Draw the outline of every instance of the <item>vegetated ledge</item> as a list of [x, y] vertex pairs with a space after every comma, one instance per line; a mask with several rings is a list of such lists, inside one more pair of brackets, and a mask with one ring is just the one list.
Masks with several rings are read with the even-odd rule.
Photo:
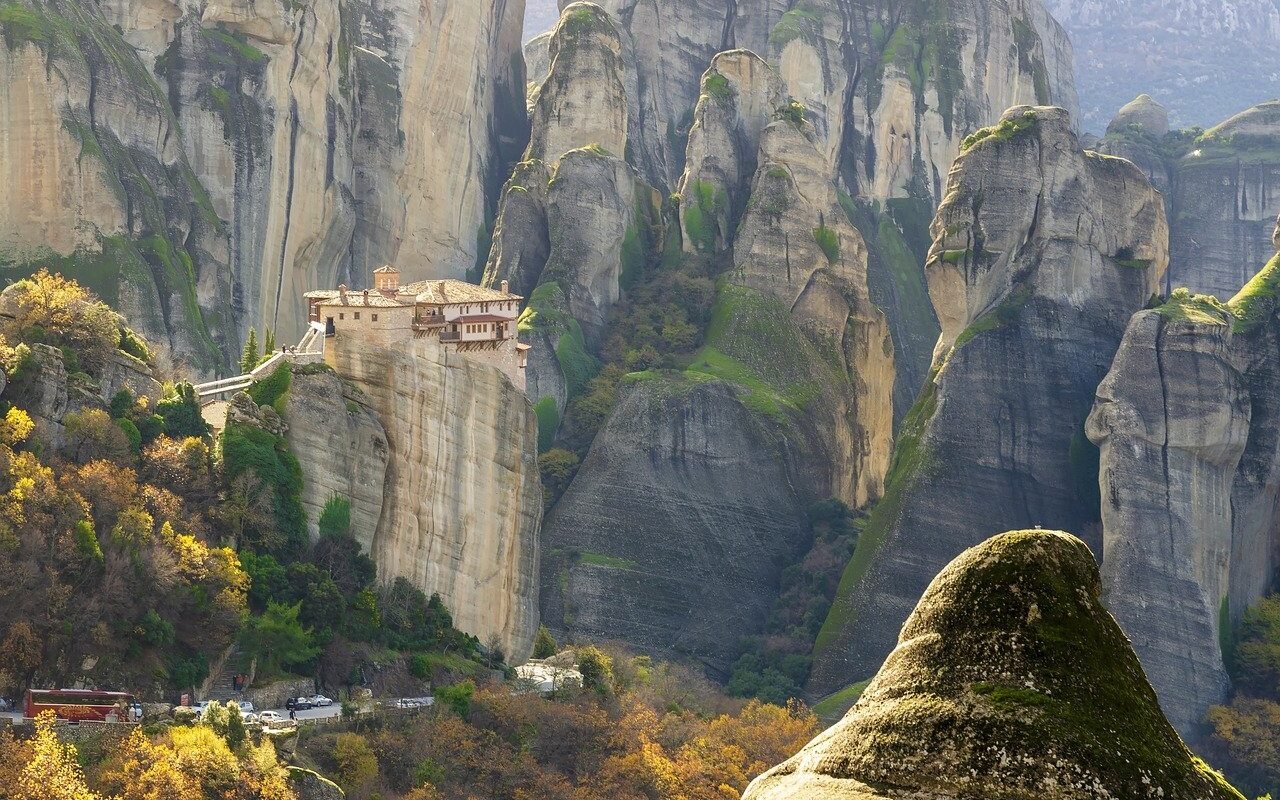
[[1001, 120], [998, 124], [981, 129], [971, 134], [963, 140], [960, 150], [961, 154], [967, 153], [976, 147], [987, 142], [1009, 141], [1022, 134], [1036, 129], [1037, 123], [1037, 116], [1035, 110], [1027, 110], [1019, 116]]
[[1231, 299], [1227, 305], [1236, 318], [1235, 326], [1236, 332], [1249, 332], [1255, 329], [1277, 310], [1277, 299], [1280, 295], [1280, 254], [1277, 254], [1270, 262]]
[[1200, 324], [1224, 326], [1230, 324], [1234, 317], [1232, 310], [1228, 305], [1212, 295], [1193, 294], [1187, 288], [1180, 288], [1175, 290], [1165, 302], [1154, 308], [1165, 320]]

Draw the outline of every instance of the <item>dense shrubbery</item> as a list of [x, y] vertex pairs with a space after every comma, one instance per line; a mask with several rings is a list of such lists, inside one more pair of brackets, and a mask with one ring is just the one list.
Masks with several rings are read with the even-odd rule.
[[812, 646], [834, 598], [841, 574], [857, 543], [857, 522], [847, 506], [835, 499], [813, 504], [808, 513], [814, 539], [809, 551], [800, 561], [783, 570], [780, 592], [762, 635], [744, 643], [744, 653], [734, 665], [727, 690], [735, 696], [754, 697], [767, 702], [780, 703], [801, 695], [810, 670]]
[[1211, 708], [1208, 718], [1214, 732], [1209, 741], [1209, 754], [1238, 787], [1260, 794], [1269, 793], [1280, 798], [1280, 595], [1271, 595], [1246, 612], [1229, 648], [1228, 661], [1236, 693], [1230, 705]]

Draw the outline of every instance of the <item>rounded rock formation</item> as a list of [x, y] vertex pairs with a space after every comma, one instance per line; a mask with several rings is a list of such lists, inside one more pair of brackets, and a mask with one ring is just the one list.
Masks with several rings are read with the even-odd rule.
[[1155, 695], [1123, 633], [1099, 600], [1101, 577], [1088, 546], [1069, 534], [1036, 530], [1005, 533], [965, 552], [937, 576], [904, 627], [898, 645], [858, 703], [840, 723], [821, 734], [793, 758], [761, 776], [745, 791], [744, 800], [925, 800], [979, 796], [987, 800], [1133, 798], [1241, 800], [1242, 796], [1191, 754], [1162, 714]]
[[1146, 133], [1161, 138], [1170, 131], [1168, 110], [1148, 94], [1142, 94], [1122, 107], [1115, 117], [1108, 125], [1108, 134], [1126, 133], [1136, 126]]

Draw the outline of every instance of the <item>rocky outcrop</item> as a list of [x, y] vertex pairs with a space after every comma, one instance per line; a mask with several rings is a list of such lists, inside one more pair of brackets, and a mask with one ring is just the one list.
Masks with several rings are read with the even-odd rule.
[[1049, 11], [1066, 27], [1077, 50], [1083, 127], [1101, 132], [1114, 110], [1140, 92], [1149, 92], [1168, 106], [1176, 127], [1206, 126], [1238, 109], [1276, 94], [1272, 77], [1280, 68], [1280, 58], [1273, 45], [1280, 33], [1280, 10], [1269, 0], [1113, 0], [1045, 0]]
[[[778, 69], [788, 92], [808, 109], [835, 175], [856, 184], [850, 193], [880, 199], [919, 191], [940, 200], [941, 180], [965, 135], [992, 121], [1003, 108], [1022, 102], [1054, 103], [1072, 109], [1075, 105], [1070, 42], [1039, 0], [1019, 0], [939, 5], [892, 4], [875, 7], [825, 0], [801, 4], [763, 0], [726, 4], [709, 0], [607, 0], [601, 3], [623, 32], [624, 54], [636, 75], [628, 85], [631, 139], [637, 170], [654, 186], [674, 187], [684, 169], [685, 141], [701, 91], [699, 78], [717, 53], [741, 47], [761, 55]], [[922, 64], [916, 56], [932, 53]]]
[[904, 625], [896, 648], [849, 714], [790, 759], [754, 780], [743, 800], [887, 800], [906, 797], [933, 800], [962, 796], [1009, 800], [1032, 796], [1054, 800], [1090, 800], [1109, 797], [1242, 800], [1242, 796], [1187, 749], [1164, 715], [1123, 632], [1101, 603], [1099, 571], [1086, 544], [1068, 534], [1043, 531], [1005, 533], [962, 553], [934, 579]]
[[114, 353], [106, 359], [97, 378], [69, 370], [64, 354], [60, 349], [45, 344], [34, 344], [20, 366], [7, 376], [0, 392], [8, 402], [28, 412], [34, 421], [37, 440], [54, 449], [60, 448], [64, 441], [64, 419], [68, 413], [89, 409], [108, 410], [112, 399], [122, 390], [128, 390], [133, 397], [154, 405], [163, 395], [162, 386], [155, 378], [150, 366], [122, 352]]
[[[372, 500], [371, 476], [356, 474], [361, 465], [386, 464], [381, 509], [370, 552], [384, 580], [404, 576], [429, 593], [438, 592], [452, 612], [456, 626], [487, 643], [495, 639], [517, 661], [528, 655], [538, 624], [539, 546], [542, 500], [536, 461], [537, 425], [528, 400], [499, 370], [448, 354], [439, 344], [423, 338], [394, 350], [338, 338], [331, 340], [330, 365], [364, 394], [355, 399], [357, 419], [324, 433], [320, 443], [296, 450], [305, 474], [323, 472], [338, 458], [352, 461], [334, 476], [341, 489], [344, 470], [366, 485], [356, 491]], [[378, 451], [384, 445], [365, 409], [373, 411], [385, 432], [385, 456]], [[323, 444], [355, 445], [352, 451], [330, 452]], [[314, 453], [318, 463], [310, 464], [308, 453]], [[301, 432], [294, 428], [291, 441]]]
[[1175, 162], [1172, 199], [1171, 282], [1174, 287], [1185, 286], [1198, 293], [1212, 294], [1226, 301], [1250, 280], [1257, 265], [1268, 262], [1273, 252], [1271, 241], [1272, 224], [1280, 210], [1280, 194], [1273, 189], [1280, 180], [1280, 101], [1273, 101], [1250, 109], [1207, 131], [1190, 153]]
[[1063, 109], [1021, 107], [1006, 112], [1000, 124], [973, 136], [949, 176], [948, 194], [933, 224], [934, 240], [927, 269], [930, 293], [942, 327], [931, 380], [903, 426], [883, 499], [864, 532], [817, 645], [810, 691], [817, 696], [838, 689], [852, 676], [870, 676], [893, 646], [896, 630], [936, 572], [954, 556], [992, 530], [1043, 526], [1074, 530], [1101, 549], [1092, 452], [1082, 428], [1130, 317], [1155, 293], [1168, 260], [1163, 201], [1131, 163], [1080, 150]]
[[1221, 610], [1226, 605], [1231, 561], [1231, 486], [1248, 438], [1251, 412], [1246, 383], [1232, 362], [1232, 325], [1227, 311], [1208, 302], [1173, 300], [1163, 308], [1138, 314], [1131, 323], [1110, 374], [1098, 389], [1098, 399], [1087, 426], [1088, 436], [1101, 448], [1104, 583], [1108, 605], [1131, 638], [1172, 721], [1186, 736], [1195, 734], [1209, 705], [1224, 702], [1230, 687], [1218, 641]]
[[549, 42], [550, 65], [546, 79], [538, 89], [532, 112], [532, 131], [526, 159], [540, 159], [554, 166], [565, 153], [585, 147], [597, 148], [607, 155], [621, 157], [627, 150], [628, 114], [622, 46], [617, 29], [609, 18], [597, 5], [585, 3], [573, 3], [566, 9]]
[[1278, 256], [1229, 304], [1180, 290], [1159, 308], [1135, 315], [1108, 378], [1101, 384], [1086, 432], [1101, 449], [1101, 486], [1104, 539], [1103, 577], [1107, 602], [1133, 642], [1172, 721], [1188, 737], [1200, 736], [1208, 706], [1224, 702], [1230, 692], [1223, 648], [1242, 612], [1268, 591], [1280, 553], [1273, 534], [1279, 513], [1274, 491], [1280, 454], [1274, 429], [1278, 349], [1275, 296], [1280, 264]]
[[394, 260], [407, 278], [460, 277], [485, 258], [500, 181], [526, 140], [523, 69], [519, 54], [522, 4], [498, 1], [425, 6], [406, 0], [205, 3], [201, 0], [109, 0], [95, 5], [59, 0], [23, 0], [5, 14], [0, 52], [0, 126], [10, 147], [2, 166], [23, 203], [0, 203], [0, 255], [8, 262], [57, 264], [121, 309], [138, 329], [169, 345], [181, 361], [204, 372], [218, 369], [249, 326], [274, 327], [283, 342], [301, 335], [303, 291], [319, 286], [366, 283], [371, 269]]
[[1107, 133], [1125, 133], [1137, 130], [1155, 137], [1162, 137], [1170, 131], [1168, 110], [1148, 94], [1142, 94], [1123, 106], [1107, 126]]
[[318, 522], [326, 504], [335, 497], [345, 500], [350, 504], [351, 533], [368, 553], [372, 553], [385, 502], [390, 453], [386, 430], [364, 393], [329, 370], [301, 368], [294, 371], [285, 411], [289, 425], [291, 450], [305, 468], [301, 501], [308, 521], [309, 533], [313, 540], [319, 536]]

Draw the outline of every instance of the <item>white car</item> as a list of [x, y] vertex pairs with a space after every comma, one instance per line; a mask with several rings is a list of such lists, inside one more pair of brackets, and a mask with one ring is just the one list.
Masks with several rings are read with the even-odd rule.
[[201, 717], [212, 701], [200, 701], [193, 706], [193, 709], [197, 717]]
[[259, 715], [253, 712], [242, 713], [242, 721], [246, 724], [252, 724], [259, 723]]
[[284, 717], [276, 711], [264, 711], [257, 715], [257, 719], [261, 724], [266, 725], [283, 721]]
[[328, 707], [333, 705], [334, 701], [326, 696], [318, 694], [309, 698], [313, 706], [320, 707]]
[[238, 704], [241, 714], [246, 715], [254, 713], [255, 708], [252, 702], [244, 701], [240, 701]]

